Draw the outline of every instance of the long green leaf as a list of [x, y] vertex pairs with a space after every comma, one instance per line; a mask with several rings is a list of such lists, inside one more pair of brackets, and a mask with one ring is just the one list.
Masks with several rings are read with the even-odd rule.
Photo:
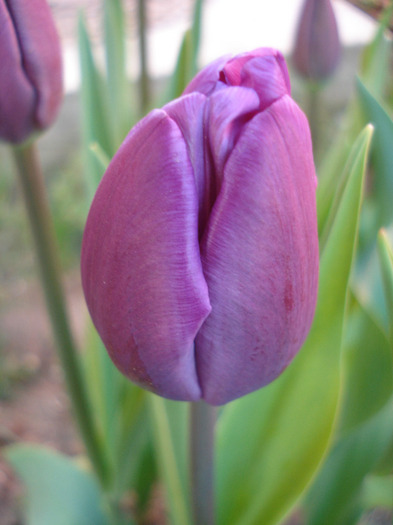
[[104, 0], [104, 18], [105, 40], [106, 64], [108, 89], [110, 108], [110, 114], [115, 147], [119, 146], [131, 127], [132, 123], [131, 112], [131, 89], [130, 84], [127, 78], [126, 65], [126, 50], [125, 15], [123, 7], [122, 0]]
[[168, 92], [166, 96], [166, 101], [180, 96], [186, 86], [196, 73], [197, 71], [197, 61], [200, 42], [201, 30], [202, 4], [202, 0], [196, 0], [194, 9], [193, 22], [191, 28], [186, 31], [183, 38], [180, 49], [176, 65]]
[[84, 151], [86, 155], [87, 167], [86, 180], [89, 202], [93, 197], [103, 173], [102, 167], [93, 154], [88, 150], [91, 144], [97, 143], [110, 159], [115, 151], [114, 143], [111, 133], [110, 121], [108, 114], [108, 99], [102, 77], [99, 72], [95, 63], [91, 45], [85, 22], [81, 14], [79, 21], [78, 29], [79, 35], [79, 49], [81, 73], [82, 125], [84, 144]]
[[393, 252], [385, 230], [381, 230], [378, 235], [378, 243], [377, 243], [383, 284], [384, 286], [384, 290], [389, 331], [389, 338], [391, 347], [393, 350]]
[[186, 461], [187, 425], [187, 404], [169, 401], [152, 394], [149, 398], [152, 422], [156, 452], [161, 473], [168, 499], [170, 515], [170, 524], [175, 525], [187, 525], [191, 523], [187, 477]]
[[329, 445], [336, 416], [340, 387], [340, 355], [343, 321], [345, 312], [348, 283], [356, 240], [366, 160], [372, 132], [372, 128], [365, 128], [354, 146], [355, 155], [344, 192], [321, 257], [319, 295], [314, 322], [308, 338], [301, 352], [280, 378], [267, 387], [228, 406], [220, 418], [218, 432], [218, 474], [217, 478], [219, 519], [218, 524], [255, 525], [270, 525], [278, 522], [296, 501], [314, 474]]
[[[360, 131], [369, 121], [361, 107], [358, 93], [351, 101], [347, 109], [339, 130], [329, 151], [325, 154], [322, 162], [318, 169], [319, 184], [318, 189], [318, 221], [319, 233], [323, 231], [330, 208], [336, 194], [337, 185], [339, 184], [343, 166], [347, 159], [353, 143]], [[373, 40], [365, 49], [363, 55], [360, 76], [365, 86], [376, 96], [382, 96], [389, 79], [391, 43], [387, 43], [384, 32], [390, 19], [387, 15], [383, 22], [378, 29]]]
[[15, 445], [6, 449], [5, 456], [25, 484], [26, 491], [25, 498], [25, 512], [27, 525], [107, 525], [108, 522], [101, 508], [102, 501], [98, 485], [93, 477], [86, 471], [81, 468], [70, 458], [41, 447], [30, 445]]
[[138, 453], [144, 450], [150, 438], [150, 427], [147, 420], [146, 409], [146, 392], [133, 384], [118, 371], [111, 360], [93, 325], [89, 323], [87, 327], [88, 337], [85, 346], [84, 360], [86, 376], [97, 422], [107, 454], [110, 459], [112, 490], [118, 494], [133, 487], [141, 459]]
[[364, 478], [376, 465], [378, 461], [385, 453], [393, 437], [393, 399], [384, 410], [338, 442], [333, 449], [306, 498], [305, 505], [307, 520], [307, 525], [336, 524], [348, 524], [347, 516], [351, 511], [351, 506], [357, 503]]
[[364, 422], [378, 412], [390, 398], [393, 392], [393, 357], [387, 336], [368, 310], [354, 300], [346, 326], [344, 342], [343, 363], [343, 406], [340, 418], [340, 432], [345, 433]]
[[375, 199], [375, 204], [378, 215], [378, 227], [389, 225], [393, 219], [392, 197], [393, 193], [393, 121], [381, 105], [371, 94], [362, 82], [358, 79], [357, 84], [357, 88], [365, 115], [365, 119], [373, 124], [375, 128], [375, 135], [371, 151], [371, 161], [374, 169], [371, 189]]

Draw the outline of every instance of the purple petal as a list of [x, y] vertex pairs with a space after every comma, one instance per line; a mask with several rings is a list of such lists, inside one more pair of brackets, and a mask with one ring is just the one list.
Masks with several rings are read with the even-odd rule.
[[163, 107], [163, 109], [176, 123], [182, 133], [193, 169], [198, 198], [199, 220], [199, 231], [203, 230], [210, 208], [209, 204], [210, 200], [211, 182], [211, 169], [209, 161], [206, 157], [206, 149], [205, 145], [206, 139], [204, 131], [204, 124], [206, 104], [207, 99], [205, 95], [197, 92], [188, 95], [184, 95]]
[[203, 325], [196, 339], [197, 366], [204, 399], [211, 404], [222, 404], [260, 388], [275, 379], [287, 366], [301, 346], [311, 325], [316, 301], [318, 266], [318, 245], [316, 228], [315, 191], [316, 181], [308, 125], [304, 115], [288, 96], [284, 96], [246, 124], [232, 154], [228, 159], [224, 171], [224, 180], [201, 246], [202, 266], [209, 289], [212, 312]]
[[243, 128], [246, 121], [252, 116], [259, 106], [259, 102], [257, 94], [251, 89], [240, 87], [233, 87], [228, 89], [219, 91], [213, 94], [209, 99], [209, 119], [206, 128], [209, 134], [210, 146], [212, 154], [212, 159], [215, 165], [215, 172], [217, 190], [221, 184], [224, 164], [228, 156], [232, 151], [239, 134]]
[[293, 62], [298, 71], [306, 77], [316, 80], [323, 80], [329, 77], [333, 72], [338, 64], [341, 52], [340, 42], [335, 14], [330, 0], [306, 0], [304, 4], [298, 25], [293, 56]]
[[94, 322], [112, 358], [122, 372], [132, 380], [165, 397], [181, 400], [197, 400], [200, 396], [200, 389], [196, 373], [193, 340], [210, 311], [208, 292], [201, 265], [198, 241], [198, 213], [195, 180], [185, 141], [176, 123], [161, 110], [154, 110], [133, 129], [112, 161], [99, 187], [88, 218], [83, 242], [82, 259], [82, 279], [87, 302]]
[[4, 3], [5, 0], [0, 0], [0, 25], [1, 29], [0, 40], [0, 138], [17, 142], [24, 139], [27, 134], [31, 131], [32, 127], [35, 96], [34, 90], [27, 77], [23, 68], [22, 59], [16, 34], [10, 14]]
[[211, 94], [217, 87], [217, 83], [219, 79], [219, 75], [221, 70], [230, 57], [228, 55], [219, 58], [204, 68], [193, 78], [184, 91], [183, 94], [188, 94], [194, 92], [199, 92], [207, 96]]
[[[290, 82], [289, 75], [285, 60], [283, 56], [279, 51], [269, 48], [260, 48], [251, 52], [239, 55], [228, 61], [222, 71], [222, 76], [228, 85], [235, 86], [242, 86], [251, 87], [255, 89], [262, 100], [266, 98], [271, 90], [276, 90], [275, 83], [278, 84], [280, 92], [279, 96], [270, 97], [270, 103], [284, 94], [290, 94]], [[265, 103], [261, 106], [266, 107], [269, 103]], [[255, 65], [249, 69], [249, 64]]]
[[36, 92], [38, 99], [35, 117], [39, 127], [45, 127], [51, 122], [57, 109], [62, 96], [62, 65], [60, 43], [51, 13], [46, 0], [8, 0], [8, 5], [17, 30], [25, 71]]

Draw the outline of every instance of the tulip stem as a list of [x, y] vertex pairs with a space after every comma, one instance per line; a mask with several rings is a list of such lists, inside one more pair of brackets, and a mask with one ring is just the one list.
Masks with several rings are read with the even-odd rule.
[[90, 459], [103, 486], [107, 484], [107, 467], [101, 444], [94, 423], [86, 389], [83, 380], [76, 348], [72, 335], [68, 319], [65, 300], [60, 277], [59, 263], [52, 218], [47, 197], [44, 180], [38, 157], [37, 148], [33, 142], [13, 149], [22, 187], [26, 206], [32, 231], [40, 274], [48, 311], [55, 339], [77, 422]]
[[214, 518], [214, 433], [216, 418], [216, 409], [202, 401], [191, 404], [190, 413], [191, 420], [190, 429], [190, 462], [191, 484], [192, 511], [193, 515], [194, 525], [213, 525], [215, 521]]

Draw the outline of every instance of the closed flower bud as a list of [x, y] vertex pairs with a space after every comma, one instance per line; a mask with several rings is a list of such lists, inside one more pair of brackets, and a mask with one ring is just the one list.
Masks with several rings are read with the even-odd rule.
[[304, 342], [312, 322], [317, 295], [318, 251], [315, 196], [316, 182], [308, 123], [303, 113], [290, 97], [287, 68], [281, 54], [271, 49], [260, 49], [232, 58], [223, 58], [206, 67], [191, 82], [181, 97], [148, 115], [132, 129], [110, 164], [97, 191], [87, 220], [82, 247], [82, 280], [87, 303], [94, 323], [111, 357], [120, 370], [134, 382], [162, 396], [177, 400], [203, 400], [214, 405], [220, 405], [267, 385], [281, 374]]
[[336, 20], [330, 0], [305, 0], [303, 8], [298, 25], [293, 56], [293, 62], [295, 67], [302, 76], [314, 81], [323, 81], [332, 75], [338, 64], [341, 50]]
[[62, 69], [60, 44], [50, 10], [45, 0], [0, 0], [0, 139], [12, 143], [19, 143], [27, 139], [33, 132], [43, 130], [51, 124], [57, 113], [62, 97]]

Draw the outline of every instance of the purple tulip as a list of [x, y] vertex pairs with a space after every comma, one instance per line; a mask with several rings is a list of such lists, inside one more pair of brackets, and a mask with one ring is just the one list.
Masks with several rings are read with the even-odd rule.
[[60, 44], [50, 10], [45, 0], [0, 0], [0, 139], [13, 143], [19, 143], [27, 139], [32, 132], [42, 130], [49, 126], [56, 116], [62, 97], [62, 69]]
[[304, 342], [312, 322], [316, 301], [318, 273], [318, 249], [315, 196], [316, 182], [308, 123], [303, 113], [289, 96], [289, 79], [283, 56], [273, 49], [259, 49], [233, 58], [221, 58], [200, 72], [189, 85], [181, 97], [148, 115], [132, 129], [110, 164], [98, 189], [87, 220], [82, 249], [82, 280], [87, 303], [94, 323], [111, 357], [120, 370], [134, 382], [162, 396], [177, 400], [203, 400], [214, 405], [223, 404], [268, 384], [283, 372]]
[[305, 0], [299, 21], [295, 43], [295, 47], [293, 55], [293, 61], [294, 65], [300, 74], [314, 81], [322, 81], [328, 78], [334, 71], [338, 64], [340, 56], [341, 49], [336, 20], [332, 5], [330, 0]]

